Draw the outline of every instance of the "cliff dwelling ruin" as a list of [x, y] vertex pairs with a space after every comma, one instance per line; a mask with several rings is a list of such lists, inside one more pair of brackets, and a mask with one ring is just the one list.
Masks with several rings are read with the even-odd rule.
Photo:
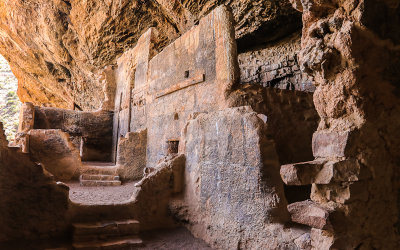
[[181, 0], [120, 1], [76, 0], [0, 0], [0, 52], [8, 62], [18, 82], [18, 96], [21, 102], [18, 130], [14, 140], [7, 139], [2, 124], [0, 128], [0, 249], [400, 249], [400, 2], [396, 0], [249, 0], [203, 1]]

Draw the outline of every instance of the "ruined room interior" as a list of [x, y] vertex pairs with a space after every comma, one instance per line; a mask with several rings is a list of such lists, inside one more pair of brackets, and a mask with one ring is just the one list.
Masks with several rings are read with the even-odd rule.
[[[0, 249], [387, 249], [400, 249], [400, 1], [396, 0], [148, 0], [0, 0], [0, 53], [4, 58], [0, 73], [0, 100], [0, 108]], [[4, 79], [14, 84], [17, 99], [6, 112], [11, 96]], [[10, 130], [8, 124], [14, 124], [15, 131]], [[17, 124], [10, 118], [19, 116]]]

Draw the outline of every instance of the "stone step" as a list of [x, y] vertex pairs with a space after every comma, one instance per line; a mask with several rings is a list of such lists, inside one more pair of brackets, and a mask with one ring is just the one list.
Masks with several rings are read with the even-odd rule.
[[117, 180], [111, 180], [113, 181], [107, 180], [80, 180], [80, 185], [83, 186], [117, 186], [121, 185], [121, 181]]
[[73, 224], [74, 232], [73, 238], [75, 242], [86, 242], [108, 240], [113, 239], [124, 236], [135, 235], [139, 233], [139, 229], [140, 223], [136, 220], [125, 220], [123, 221], [115, 221], [92, 223], [79, 223]]
[[106, 234], [115, 233], [121, 233], [126, 235], [135, 234], [139, 232], [139, 227], [140, 223], [136, 220], [123, 220], [119, 221], [111, 221], [91, 223], [74, 223], [73, 226], [75, 235], [84, 235], [91, 234], [108, 233]]
[[72, 203], [71, 206], [71, 221], [74, 223], [92, 223], [95, 221], [123, 221], [128, 220], [135, 217], [135, 212], [132, 208], [132, 203], [126, 202], [128, 203], [115, 204], [109, 205], [111, 204], [105, 204], [87, 205]]
[[117, 167], [105, 167], [93, 166], [89, 166], [85, 168], [84, 167], [83, 173], [89, 175], [116, 175], [117, 171]]
[[84, 174], [80, 176], [80, 180], [108, 180], [112, 181], [114, 180], [118, 181], [119, 180], [119, 176], [115, 175], [109, 175], [91, 174]]
[[330, 220], [330, 216], [334, 210], [329, 209], [318, 204], [310, 200], [305, 200], [307, 201], [296, 202], [288, 205], [287, 207], [289, 212], [291, 216], [292, 221], [301, 224], [309, 226], [313, 228], [327, 230], [331, 229], [332, 225]]
[[94, 241], [78, 243], [73, 243], [73, 247], [74, 249], [85, 250], [91, 250], [98, 249], [105, 250], [117, 249], [115, 250], [128, 249], [132, 249], [132, 247], [137, 247], [143, 245], [143, 241], [137, 236], [129, 236], [125, 237], [122, 237], [117, 239], [102, 241]]

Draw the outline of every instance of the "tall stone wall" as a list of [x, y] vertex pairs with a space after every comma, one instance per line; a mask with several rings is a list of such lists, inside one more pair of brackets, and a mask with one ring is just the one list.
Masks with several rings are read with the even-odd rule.
[[154, 42], [157, 37], [157, 30], [151, 27], [147, 32], [142, 35], [138, 41], [137, 45], [133, 48], [125, 52], [117, 61], [117, 67], [114, 73], [117, 87], [116, 86], [113, 125], [112, 158], [114, 162], [117, 158], [116, 154], [118, 149], [119, 138], [127, 135], [127, 133], [146, 129], [146, 111], [145, 107], [148, 90], [148, 75], [149, 61], [154, 55]]
[[301, 32], [296, 32], [288, 37], [281, 40], [251, 51], [239, 54], [239, 61], [242, 84], [258, 84], [267, 87], [301, 91], [314, 92], [315, 88], [310, 77], [301, 71], [297, 55], [301, 48]]
[[118, 67], [115, 71], [117, 80], [116, 107], [113, 129], [113, 149], [118, 148], [118, 141], [130, 131], [135, 132], [147, 129], [147, 166], [154, 167], [158, 161], [167, 155], [167, 146], [169, 141], [179, 141], [182, 130], [192, 112], [203, 112], [215, 110], [225, 106], [225, 97], [229, 95], [234, 85], [238, 83], [239, 77], [233, 22], [231, 13], [223, 6], [216, 9], [200, 21], [199, 25], [194, 27], [168, 46], [160, 53], [153, 57], [153, 41], [157, 35], [156, 29], [151, 29], [139, 39], [138, 46], [122, 55], [118, 62]]
[[331, 229], [312, 229], [311, 237], [314, 248], [361, 249], [399, 249], [398, 225], [399, 221], [399, 161], [400, 138], [398, 134], [400, 127], [399, 71], [400, 39], [399, 23], [400, 3], [396, 1], [385, 0], [381, 1], [370, 0], [350, 1], [306, 1], [292, 0], [293, 4], [298, 10], [303, 12], [303, 26], [302, 47], [298, 57], [302, 69], [313, 77], [317, 86], [314, 96], [315, 107], [321, 119], [318, 129], [313, 138], [313, 152], [315, 157], [321, 160], [340, 161], [347, 166], [347, 172], [354, 168], [356, 176], [349, 181], [337, 181], [326, 184], [313, 183], [311, 199], [321, 206], [343, 213], [343, 218]]
[[167, 47], [150, 61], [149, 68], [149, 92], [152, 100], [147, 105], [148, 110], [147, 115], [148, 138], [147, 165], [152, 167], [161, 159], [167, 155], [168, 141], [179, 141], [181, 132], [192, 112], [203, 112], [215, 110], [225, 106], [224, 99], [238, 79], [238, 69], [236, 53], [236, 44], [234, 38], [234, 29], [230, 12], [224, 7], [219, 7], [200, 21], [199, 25], [193, 28]]

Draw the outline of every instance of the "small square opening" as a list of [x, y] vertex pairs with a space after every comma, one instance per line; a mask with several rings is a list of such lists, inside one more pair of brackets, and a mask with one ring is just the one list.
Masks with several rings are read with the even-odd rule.
[[185, 70], [184, 76], [185, 78], [189, 78], [190, 74], [189, 70], [187, 70], [186, 72]]
[[168, 147], [168, 155], [177, 154], [178, 152], [179, 144], [179, 140], [169, 140], [167, 141]]

